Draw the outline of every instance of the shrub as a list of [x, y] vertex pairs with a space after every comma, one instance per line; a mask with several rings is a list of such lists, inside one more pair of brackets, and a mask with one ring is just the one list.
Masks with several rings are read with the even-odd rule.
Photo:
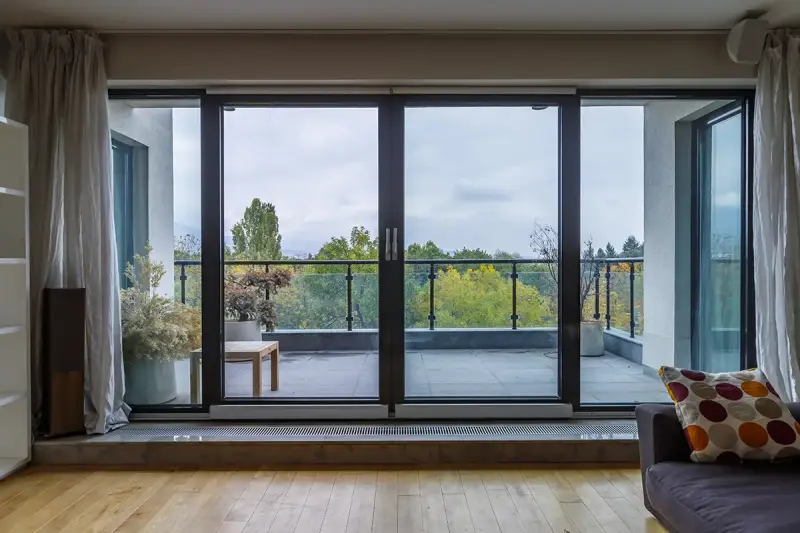
[[292, 273], [285, 269], [276, 269], [269, 272], [251, 271], [241, 274], [232, 274], [227, 277], [224, 290], [225, 318], [232, 321], [258, 321], [268, 331], [273, 331], [277, 323], [277, 317], [274, 301], [267, 298], [267, 294], [276, 295], [278, 290], [291, 285]]
[[125, 361], [145, 359], [167, 362], [187, 357], [191, 351], [200, 347], [201, 331], [200, 310], [187, 307], [171, 299], [155, 293], [165, 273], [165, 269], [162, 263], [152, 261], [150, 257], [152, 247], [147, 243], [144, 255], [135, 255], [133, 264], [127, 264], [125, 274], [132, 286], [121, 291], [121, 312], [123, 351]]

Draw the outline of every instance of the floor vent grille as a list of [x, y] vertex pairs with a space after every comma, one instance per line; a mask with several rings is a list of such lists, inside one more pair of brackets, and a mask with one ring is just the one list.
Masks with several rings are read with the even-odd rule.
[[593, 439], [636, 439], [639, 435], [634, 421], [609, 423], [575, 423], [475, 424], [452, 425], [446, 424], [396, 424], [296, 425], [228, 425], [215, 426], [207, 425], [159, 425], [133, 424], [110, 433], [109, 437], [125, 439], [164, 437], [266, 438], [299, 438], [303, 437], [322, 438], [346, 438], [415, 437], [433, 438], [440, 437], [495, 437], [499, 438], [520, 437], [563, 437]]

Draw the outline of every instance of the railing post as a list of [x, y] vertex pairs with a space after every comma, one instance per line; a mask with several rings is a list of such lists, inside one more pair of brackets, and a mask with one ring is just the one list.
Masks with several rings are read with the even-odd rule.
[[429, 282], [429, 317], [428, 315], [429, 323], [429, 330], [435, 330], [435, 314], [434, 310], [435, 286], [436, 273], [435, 270], [435, 264], [430, 262], [429, 276], [428, 274]]
[[187, 278], [185, 271], [185, 265], [181, 263], [180, 268], [180, 281], [181, 285], [180, 287], [181, 303], [185, 305], [186, 301], [185, 300], [185, 282]]
[[629, 277], [630, 281], [630, 288], [629, 286], [630, 294], [629, 300], [630, 310], [630, 337], [633, 338], [635, 337], [635, 306], [634, 302], [635, 270], [635, 264], [632, 260], [629, 264], [630, 269], [630, 273]]
[[347, 273], [346, 277], [347, 285], [347, 314], [346, 318], [347, 324], [347, 330], [352, 331], [353, 327], [353, 323], [352, 294], [352, 283], [353, 277], [352, 270], [352, 266], [349, 262], [347, 265]]
[[517, 301], [517, 278], [518, 280], [517, 264], [512, 262], [512, 271], [511, 275], [512, 283], [512, 312], [511, 316], [512, 322], [512, 329], [516, 330], [518, 326]]
[[606, 284], [606, 312], [605, 316], [606, 322], [606, 330], [610, 330], [611, 322], [611, 317], [610, 310], [611, 312], [610, 301], [610, 295], [611, 273], [611, 263], [606, 261], [606, 270], [605, 274]]
[[596, 321], [600, 319], [600, 298], [599, 294], [600, 290], [600, 277], [599, 264], [595, 260], [594, 265], [595, 291], [595, 311], [593, 317]]

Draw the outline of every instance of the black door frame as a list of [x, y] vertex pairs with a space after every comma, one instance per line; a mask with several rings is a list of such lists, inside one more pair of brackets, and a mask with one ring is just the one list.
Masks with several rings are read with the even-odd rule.
[[[456, 105], [543, 101], [560, 106], [559, 150], [561, 162], [559, 192], [559, 231], [562, 241], [562, 261], [560, 279], [575, 281], [562, 286], [559, 301], [559, 342], [562, 354], [559, 360], [559, 392], [562, 400], [573, 405], [575, 411], [632, 411], [632, 405], [580, 405], [579, 313], [577, 293], [580, 251], [580, 107], [582, 99], [675, 99], [740, 100], [744, 107], [745, 176], [742, 182], [743, 201], [747, 202], [742, 218], [742, 368], [755, 367], [755, 318], [753, 285], [752, 202], [754, 91], [750, 89], [602, 89], [578, 90], [576, 94], [548, 96], [530, 95], [433, 95], [429, 96], [371, 95], [221, 95], [195, 89], [109, 89], [109, 99], [200, 99], [201, 112], [202, 302], [203, 346], [202, 403], [197, 405], [135, 407], [134, 412], [182, 414], [207, 413], [211, 405], [223, 404], [224, 368], [221, 362], [223, 336], [222, 295], [222, 204], [224, 192], [222, 186], [223, 145], [222, 116], [224, 102], [257, 105], [349, 106], [358, 104], [379, 107], [379, 175], [386, 175], [393, 186], [379, 187], [380, 229], [403, 226], [403, 100], [452, 102]], [[380, 402], [392, 405], [403, 400], [404, 376], [403, 359], [391, 350], [398, 343], [390, 330], [403, 333], [403, 317], [380, 305], [382, 323], [388, 320], [393, 326], [381, 329], [379, 341], [382, 352], [392, 354], [380, 360]], [[402, 260], [380, 264], [379, 271], [386, 271], [380, 282], [380, 293], [402, 292], [402, 284], [390, 281], [403, 275]], [[263, 403], [264, 399], [229, 399], [236, 404]], [[564, 204], [573, 199], [574, 210], [567, 217]], [[334, 400], [330, 403], [368, 403], [373, 401]], [[380, 231], [381, 251], [385, 245], [385, 231]], [[305, 401], [316, 404], [325, 403], [325, 398]]]
[[[577, 409], [580, 403], [580, 305], [579, 290], [580, 268], [580, 99], [574, 94], [559, 95], [537, 94], [524, 95], [470, 94], [410, 94], [393, 96], [391, 103], [393, 122], [393, 182], [392, 228], [397, 228], [398, 240], [398, 257], [389, 270], [392, 279], [386, 283], [399, 292], [386, 302], [392, 308], [390, 315], [394, 318], [391, 332], [392, 384], [391, 405], [436, 404], [446, 405], [469, 404], [543, 404], [566, 403]], [[404, 190], [404, 117], [406, 108], [417, 107], [527, 107], [536, 108], [542, 106], [557, 107], [559, 111], [558, 143], [559, 175], [558, 180], [559, 284], [558, 307], [558, 356], [557, 395], [552, 397], [405, 397], [405, 336], [403, 287], [405, 272], [405, 241]]]
[[399, 403], [414, 403], [414, 399], [404, 399], [405, 376], [403, 287], [404, 267], [404, 115], [406, 106], [559, 106], [559, 204], [568, 198], [573, 206], [570, 216], [563, 216], [563, 210], [559, 209], [560, 262], [559, 275], [561, 293], [559, 297], [559, 349], [558, 396], [550, 398], [425, 398], [425, 403], [548, 403], [563, 401], [577, 407], [580, 401], [579, 382], [579, 309], [578, 282], [580, 274], [579, 202], [580, 182], [580, 101], [575, 95], [412, 95], [238, 95], [208, 94], [201, 101], [203, 227], [201, 240], [203, 277], [203, 409], [226, 404], [310, 405], [375, 404], [375, 399], [319, 398], [227, 398], [224, 394], [224, 368], [221, 357], [223, 342], [222, 291], [224, 176], [223, 110], [228, 106], [323, 107], [377, 107], [379, 116], [379, 248], [381, 252], [387, 248], [387, 231], [397, 229], [397, 259], [379, 253], [379, 402], [392, 408]]

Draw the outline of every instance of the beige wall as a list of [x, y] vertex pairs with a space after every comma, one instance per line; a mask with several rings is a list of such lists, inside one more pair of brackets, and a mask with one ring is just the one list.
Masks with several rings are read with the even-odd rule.
[[538, 35], [507, 34], [503, 35], [429, 35], [199, 34], [107, 34], [105, 38], [108, 77], [113, 85], [140, 86], [169, 84], [192, 85], [265, 83], [366, 83], [383, 84], [446, 83], [589, 85], [691, 86], [722, 85], [746, 86], [754, 83], [754, 68], [735, 64], [728, 58], [725, 48], [725, 35], [652, 34]]

